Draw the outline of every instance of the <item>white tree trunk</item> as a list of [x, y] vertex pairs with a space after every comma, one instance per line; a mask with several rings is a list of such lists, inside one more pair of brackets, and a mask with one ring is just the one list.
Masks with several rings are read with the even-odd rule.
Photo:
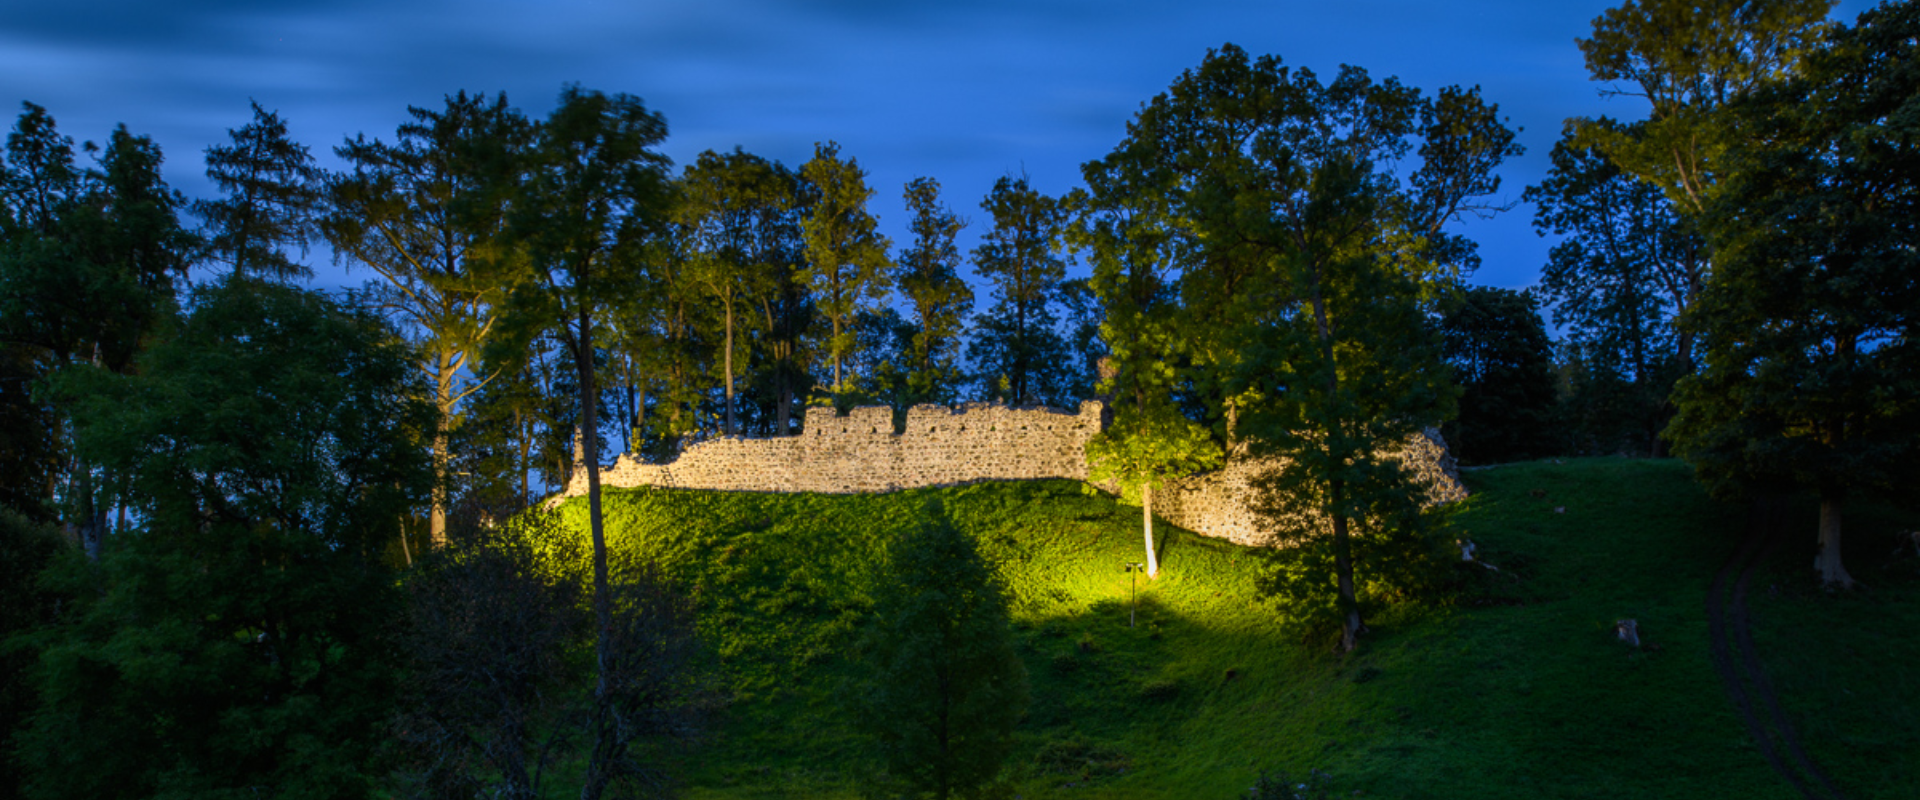
[[1157, 557], [1153, 533], [1152, 488], [1150, 483], [1142, 486], [1143, 527], [1144, 532], [1148, 575], [1150, 579], [1156, 578], [1158, 569]]
[[1842, 515], [1842, 501], [1838, 498], [1822, 496], [1819, 526], [1819, 536], [1820, 552], [1816, 559], [1816, 567], [1825, 586], [1851, 589], [1854, 582], [1844, 566], [1841, 551]]

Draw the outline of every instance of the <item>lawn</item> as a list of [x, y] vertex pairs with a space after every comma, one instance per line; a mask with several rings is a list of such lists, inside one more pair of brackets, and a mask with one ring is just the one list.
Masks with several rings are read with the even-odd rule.
[[[1741, 539], [1742, 511], [1707, 500], [1676, 461], [1597, 459], [1503, 466], [1467, 473], [1474, 495], [1451, 514], [1452, 535], [1475, 539], [1481, 560], [1494, 565], [1458, 595], [1398, 606], [1375, 619], [1360, 651], [1344, 656], [1277, 628], [1275, 610], [1254, 594], [1261, 552], [1162, 526], [1162, 576], [1138, 582], [1138, 627], [1128, 626], [1132, 577], [1121, 566], [1141, 559], [1138, 510], [1065, 481], [994, 483], [856, 497], [609, 489], [606, 502], [610, 547], [655, 558], [695, 592], [727, 700], [707, 742], [687, 756], [685, 775], [692, 798], [859, 797], [859, 739], [840, 713], [845, 650], [859, 629], [884, 544], [936, 498], [999, 568], [1011, 591], [1015, 632], [1035, 690], [1009, 776], [1022, 798], [1235, 798], [1265, 769], [1329, 772], [1336, 795], [1403, 798], [1692, 797], [1790, 798], [1797, 795], [1761, 758], [1711, 663], [1705, 600], [1715, 572]], [[1920, 612], [1920, 557], [1893, 554], [1894, 531], [1914, 521], [1874, 508], [1854, 518], [1849, 564], [1871, 591], [1834, 599], [1811, 585], [1812, 519], [1768, 567], [1752, 601], [1757, 644], [1809, 751], [1852, 797], [1909, 797], [1920, 761], [1920, 682], [1911, 678]], [[1638, 619], [1645, 646], [1636, 650], [1614, 638], [1615, 619]], [[585, 502], [573, 500], [564, 512], [583, 522]]]

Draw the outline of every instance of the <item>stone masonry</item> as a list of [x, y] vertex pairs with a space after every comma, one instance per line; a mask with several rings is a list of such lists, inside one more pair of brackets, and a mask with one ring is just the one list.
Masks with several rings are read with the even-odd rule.
[[[985, 402], [953, 407], [923, 404], [908, 409], [904, 434], [894, 434], [893, 412], [888, 407], [860, 407], [842, 418], [829, 408], [808, 408], [802, 436], [769, 438], [724, 437], [693, 444], [668, 464], [647, 464], [625, 454], [600, 474], [603, 487], [651, 486], [731, 491], [874, 493], [993, 480], [1088, 479], [1084, 445], [1103, 428], [1104, 405], [1098, 401], [1083, 401], [1077, 414], [1049, 408], [1017, 409]], [[1271, 543], [1250, 507], [1249, 480], [1270, 466], [1260, 460], [1232, 459], [1224, 469], [1171, 482], [1154, 493], [1155, 516], [1193, 532], [1255, 546]], [[1401, 453], [1432, 486], [1432, 502], [1445, 503], [1467, 495], [1437, 433], [1416, 437]], [[562, 497], [586, 494], [585, 469], [578, 467]]]

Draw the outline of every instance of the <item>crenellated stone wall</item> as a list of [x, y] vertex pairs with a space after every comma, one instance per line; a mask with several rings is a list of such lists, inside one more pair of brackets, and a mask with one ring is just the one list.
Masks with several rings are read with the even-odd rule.
[[[647, 464], [625, 455], [600, 473], [603, 487], [653, 486], [733, 491], [872, 493], [991, 480], [1088, 479], [1084, 445], [1103, 428], [1104, 405], [1098, 401], [1083, 401], [1077, 413], [1045, 408], [1017, 409], [985, 402], [959, 406], [921, 405], [908, 409], [904, 433], [893, 434], [893, 412], [887, 407], [858, 407], [842, 418], [829, 408], [808, 408], [802, 436], [768, 438], [725, 437], [693, 444], [668, 464]], [[1222, 470], [1175, 481], [1154, 494], [1155, 516], [1189, 530], [1249, 545], [1270, 544], [1249, 504], [1249, 480], [1270, 466], [1261, 460], [1234, 459]], [[1416, 437], [1402, 453], [1434, 486], [1434, 502], [1448, 502], [1466, 495], [1438, 434]], [[586, 471], [577, 468], [562, 498], [586, 494]]]

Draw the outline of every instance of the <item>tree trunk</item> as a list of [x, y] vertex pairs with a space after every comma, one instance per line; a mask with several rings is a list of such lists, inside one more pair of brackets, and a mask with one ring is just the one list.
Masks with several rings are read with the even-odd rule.
[[732, 436], [736, 434], [734, 375], [732, 367], [732, 359], [734, 339], [733, 309], [730, 300], [726, 304], [725, 327], [725, 352], [724, 357], [725, 383], [725, 435]]
[[[1351, 540], [1347, 517], [1336, 510], [1330, 517], [1333, 529], [1339, 597], [1339, 606], [1344, 617], [1342, 627], [1341, 652], [1351, 652], [1357, 645], [1357, 637], [1367, 631], [1360, 615], [1354, 578]], [[1344, 486], [1342, 481], [1334, 481], [1331, 487], [1332, 507], [1337, 510], [1343, 501]]]
[[446, 529], [447, 525], [449, 442], [447, 403], [443, 393], [442, 413], [436, 423], [432, 454], [434, 473], [430, 506], [430, 545], [436, 549], [443, 547], [447, 542]]
[[1852, 589], [1854, 581], [1843, 565], [1841, 547], [1843, 494], [1837, 490], [1821, 492], [1819, 531], [1820, 551], [1815, 563], [1824, 586], [1831, 588]]
[[1142, 485], [1143, 526], [1147, 561], [1147, 570], [1150, 579], [1157, 578], [1158, 564], [1153, 532], [1152, 489], [1151, 482]]
[[581, 451], [587, 476], [590, 532], [593, 555], [594, 583], [593, 607], [596, 621], [595, 651], [596, 657], [596, 697], [605, 698], [608, 692], [607, 673], [610, 666], [610, 634], [612, 627], [607, 550], [603, 523], [597, 445], [596, 396], [594, 386], [593, 351], [589, 311], [583, 304], [578, 314], [579, 333], [576, 345], [576, 360], [580, 377], [580, 397], [582, 424]]
[[632, 406], [629, 420], [631, 427], [629, 451], [637, 456], [644, 447], [645, 437], [645, 416], [646, 410], [645, 403], [647, 391], [645, 382], [636, 380], [632, 397]]

